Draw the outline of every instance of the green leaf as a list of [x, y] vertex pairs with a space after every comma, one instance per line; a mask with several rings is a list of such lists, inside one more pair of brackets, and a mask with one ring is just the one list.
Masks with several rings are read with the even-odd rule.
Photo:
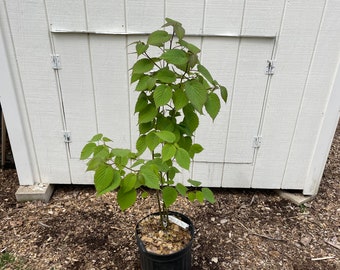
[[93, 157], [96, 158], [100, 158], [98, 159], [104, 160], [108, 158], [109, 154], [109, 150], [107, 146], [103, 145], [101, 145], [97, 146], [94, 150]]
[[127, 164], [129, 160], [129, 159], [126, 155], [125, 157], [117, 156], [116, 158], [115, 156], [114, 163], [118, 169], [122, 171]]
[[137, 139], [136, 144], [136, 148], [138, 152], [139, 156], [140, 155], [144, 152], [147, 147], [146, 140], [146, 135], [142, 135]]
[[187, 193], [187, 196], [190, 202], [193, 202], [196, 198], [196, 193], [193, 191], [191, 191]]
[[141, 110], [145, 109], [148, 104], [148, 98], [146, 94], [144, 93], [146, 92], [141, 92], [136, 102], [135, 107], [135, 113], [138, 112], [143, 111]]
[[144, 164], [145, 160], [141, 159], [137, 159], [131, 166], [131, 168], [133, 168], [139, 166], [139, 165]]
[[130, 150], [128, 149], [119, 148], [115, 148], [111, 150], [111, 154], [114, 156], [123, 157], [128, 157], [132, 154]]
[[139, 111], [138, 124], [145, 123], [152, 121], [156, 116], [158, 112], [157, 108], [152, 104], [148, 104], [140, 113]]
[[158, 86], [157, 86], [154, 91], [153, 96], [155, 103], [155, 104], [157, 108], [161, 106], [165, 105], [171, 100], [172, 94], [172, 89], [168, 86], [163, 84]]
[[189, 151], [192, 144], [192, 138], [189, 136], [182, 136], [178, 142], [178, 144], [179, 146], [187, 151], [188, 151], [189, 155], [190, 155]]
[[112, 142], [112, 140], [111, 139], [107, 137], [103, 137], [102, 140], [105, 142]]
[[138, 91], [143, 91], [148, 89], [148, 82], [150, 78], [149, 76], [142, 76], [139, 80], [136, 86], [135, 90]]
[[133, 189], [127, 192], [124, 192], [121, 188], [118, 192], [117, 197], [117, 201], [122, 211], [126, 210], [127, 209], [132, 206], [135, 202], [137, 197], [137, 193], [135, 189]]
[[135, 90], [137, 91], [141, 91], [150, 90], [155, 86], [156, 80], [155, 78], [147, 75], [143, 75], [139, 80], [139, 81], [136, 86]]
[[189, 100], [198, 112], [202, 113], [202, 108], [205, 103], [207, 99], [207, 92], [203, 85], [197, 80], [190, 80], [192, 81], [187, 81], [185, 84], [185, 93]]
[[82, 150], [81, 153], [80, 159], [83, 160], [88, 158], [92, 155], [94, 151], [97, 146], [96, 144], [91, 142], [91, 143], [86, 144]]
[[181, 173], [180, 172], [176, 167], [172, 166], [173, 167], [170, 167], [168, 171], [168, 175], [169, 179], [174, 179], [174, 178], [177, 173]]
[[196, 130], [199, 124], [199, 119], [197, 115], [194, 111], [190, 110], [187, 109], [188, 106], [187, 106], [183, 109], [184, 113], [185, 117], [184, 116], [183, 122], [187, 128], [191, 131], [191, 134]]
[[87, 171], [93, 171], [97, 169], [98, 167], [104, 163], [103, 159], [98, 157], [95, 157], [90, 160], [89, 161], [87, 164]]
[[185, 30], [180, 23], [174, 25], [174, 30], [179, 40], [182, 40], [183, 39], [185, 34]]
[[197, 68], [200, 73], [212, 84], [214, 84], [214, 81], [209, 71], [204, 66], [199, 64], [198, 66], [197, 64]]
[[195, 54], [189, 53], [189, 60], [188, 64], [189, 62], [189, 67], [192, 68], [197, 64], [199, 63], [199, 60], [197, 55]]
[[130, 82], [131, 84], [135, 82], [136, 81], [140, 80], [141, 77], [145, 75], [144, 74], [134, 73], [132, 73], [131, 76], [131, 81]]
[[185, 149], [181, 148], [177, 149], [175, 157], [175, 158], [178, 164], [183, 168], [189, 170], [190, 164], [190, 157], [188, 153]]
[[186, 65], [189, 59], [187, 54], [185, 51], [178, 49], [172, 49], [168, 50], [161, 55], [160, 58], [168, 62], [169, 63], [176, 65]]
[[90, 141], [91, 142], [96, 142], [100, 141], [103, 136], [104, 135], [100, 133], [95, 135], [94, 135]]
[[146, 122], [148, 123], [143, 123], [139, 124], [139, 130], [140, 134], [144, 134], [151, 130], [153, 127], [153, 122]]
[[189, 189], [182, 184], [181, 183], [177, 183], [176, 186], [177, 191], [183, 196], [186, 196], [186, 194], [188, 190]]
[[144, 43], [144, 42], [139, 41], [139, 42], [136, 43], [136, 51], [138, 56], [142, 54], [148, 49], [149, 45]]
[[208, 188], [204, 187], [203, 189], [202, 187], [202, 192], [204, 196], [204, 200], [205, 199], [211, 203], [213, 203], [211, 204], [215, 203], [215, 198], [213, 192]]
[[163, 188], [162, 193], [163, 202], [164, 202], [166, 207], [168, 207], [172, 205], [175, 202], [178, 195], [178, 194], [175, 188], [167, 186]]
[[121, 179], [119, 171], [115, 170], [113, 172], [113, 176], [111, 184], [106, 188], [99, 192], [97, 190], [97, 194], [99, 195], [102, 195], [106, 193], [114, 190], [119, 187]]
[[228, 93], [226, 87], [222, 86], [219, 86], [220, 90], [220, 92], [221, 96], [225, 103], [226, 101], [227, 103]]
[[201, 203], [205, 202], [204, 201], [204, 196], [202, 192], [200, 191], [196, 191], [196, 199]]
[[162, 149], [162, 160], [165, 161], [169, 160], [174, 157], [175, 153], [176, 155], [176, 150], [177, 150], [175, 146], [171, 144], [165, 144]]
[[162, 141], [172, 143], [176, 140], [176, 138], [175, 134], [169, 131], [163, 130], [156, 133], [156, 134]]
[[188, 181], [191, 185], [195, 187], [199, 187], [202, 183], [200, 181], [196, 181], [196, 180], [189, 179]]
[[127, 175], [123, 179], [120, 184], [120, 188], [122, 189], [122, 192], [126, 193], [134, 188], [137, 180], [137, 178], [136, 174], [131, 173]]
[[96, 170], [94, 177], [94, 182], [97, 193], [99, 195], [106, 193], [115, 189], [119, 186], [120, 182], [120, 175], [118, 171], [113, 169], [111, 166], [105, 165], [99, 166]]
[[207, 100], [205, 104], [205, 108], [208, 113], [213, 120], [215, 119], [218, 114], [220, 110], [220, 101], [218, 97], [215, 93], [210, 93], [208, 96]]
[[167, 17], [166, 19], [165, 17], [165, 21], [168, 22], [161, 27], [174, 26], [178, 24], [181, 25], [181, 23], [177, 21]]
[[141, 195], [142, 198], [144, 199], [148, 197], [149, 195], [149, 193], [145, 191], [143, 191]]
[[195, 54], [198, 54], [201, 50], [199, 48], [192, 44], [186, 41], [182, 40], [181, 39], [178, 43], [182, 46], [187, 48], [190, 51]]
[[164, 117], [163, 115], [159, 114], [158, 113], [157, 120], [157, 128], [160, 130], [164, 130], [173, 131], [174, 127], [174, 124], [170, 117]]
[[160, 69], [155, 75], [155, 77], [158, 81], [159, 80], [164, 83], [172, 83], [176, 81], [176, 73], [172, 71], [167, 68], [162, 68], [164, 69]]
[[146, 143], [148, 148], [152, 151], [159, 145], [160, 141], [159, 137], [154, 133], [156, 132], [151, 132], [146, 135]]
[[155, 79], [157, 78], [151, 77], [150, 76], [147, 82], [147, 88], [148, 90], [152, 90], [153, 89], [155, 85], [157, 80]]
[[143, 58], [143, 59], [138, 60], [133, 66], [132, 68], [133, 72], [138, 74], [139, 73], [144, 73], [149, 71], [153, 68], [154, 64], [153, 61], [147, 58]]
[[171, 39], [171, 36], [166, 31], [162, 30], [158, 30], [153, 32], [149, 35], [147, 43], [150, 45], [161, 47], [165, 43]]
[[189, 152], [189, 153], [192, 159], [194, 156], [194, 155], [203, 151], [203, 147], [199, 144], [194, 144], [192, 145], [191, 146]]
[[145, 182], [145, 186], [152, 189], [160, 189], [160, 180], [159, 176], [153, 169], [148, 166], [143, 166], [140, 171], [141, 174], [144, 178]]
[[[148, 166], [149, 166], [155, 170], [155, 173], [158, 173], [159, 171], [164, 172], [168, 171], [169, 167], [166, 163], [164, 163], [160, 157], [160, 154], [159, 157], [153, 158], [155, 159], [150, 160], [145, 164]], [[158, 154], [155, 154], [155, 156], [158, 156]]]
[[175, 108], [178, 111], [188, 104], [188, 99], [186, 95], [183, 90], [184, 89], [178, 89], [174, 92], [173, 96], [173, 100]]
[[97, 193], [100, 193], [101, 192], [108, 187], [109, 187], [113, 179], [113, 173], [114, 171], [112, 167], [110, 166], [104, 165], [100, 165], [96, 170], [94, 176], [94, 182]]

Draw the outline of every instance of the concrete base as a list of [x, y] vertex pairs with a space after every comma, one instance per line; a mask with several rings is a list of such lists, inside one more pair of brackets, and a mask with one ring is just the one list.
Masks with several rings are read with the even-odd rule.
[[291, 192], [280, 190], [276, 190], [279, 196], [290, 201], [299, 206], [312, 200], [315, 198], [315, 194], [314, 196], [306, 196], [301, 193], [297, 192]]
[[54, 186], [50, 184], [35, 184], [37, 185], [27, 186], [20, 186], [15, 194], [16, 198], [18, 202], [31, 201], [38, 200], [42, 201], [47, 202], [49, 201], [52, 195], [54, 188]]

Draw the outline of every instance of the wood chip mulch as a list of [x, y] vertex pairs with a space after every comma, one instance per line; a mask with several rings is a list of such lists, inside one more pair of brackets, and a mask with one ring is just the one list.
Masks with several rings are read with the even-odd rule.
[[[301, 206], [297, 206], [277, 195], [274, 191], [260, 190], [214, 189], [217, 202], [213, 205], [196, 203], [192, 204], [183, 199], [179, 200], [172, 210], [186, 214], [193, 222], [196, 229], [193, 245], [193, 269], [340, 269], [340, 128], [338, 127], [329, 156], [319, 192], [314, 200]], [[14, 194], [18, 187], [18, 181], [15, 169], [7, 169], [0, 172], [0, 252], [11, 254], [15, 259], [5, 265], [3, 269], [112, 269], [139, 269], [138, 257], [135, 236], [135, 223], [146, 215], [156, 211], [156, 203], [151, 196], [127, 211], [121, 212], [114, 200], [116, 195], [113, 193], [97, 198], [93, 186], [57, 185], [50, 203], [35, 202], [17, 203]]]

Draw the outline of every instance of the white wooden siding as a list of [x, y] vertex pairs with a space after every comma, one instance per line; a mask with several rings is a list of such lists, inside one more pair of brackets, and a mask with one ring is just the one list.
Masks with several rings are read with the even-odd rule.
[[[218, 81], [227, 86], [229, 93], [229, 103], [221, 108], [221, 113], [213, 123], [207, 118], [201, 118], [201, 125], [196, 134], [195, 140], [204, 146], [205, 151], [196, 157], [191, 172], [185, 172], [178, 182], [188, 177], [203, 181], [205, 186], [303, 189], [306, 194], [316, 193], [319, 175], [312, 172], [322, 170], [325, 158], [314, 159], [321, 139], [330, 137], [336, 123], [326, 113], [340, 108], [337, 101], [329, 109], [330, 95], [334, 96], [333, 81], [339, 61], [340, 41], [339, 2], [335, 0], [302, 1], [281, 1], [251, 0], [246, 1], [200, 0], [181, 1], [175, 0], [152, 1], [128, 0], [108, 0], [104, 1], [84, 0], [67, 1], [45, 0], [34, 1], [14, 0], [1, 0], [0, 18], [4, 29], [3, 36], [8, 47], [10, 63], [18, 63], [14, 69], [22, 99], [21, 112], [27, 120], [25, 127], [28, 138], [32, 138], [31, 153], [35, 160], [36, 182], [89, 184], [93, 181], [90, 174], [84, 174], [85, 166], [79, 159], [81, 148], [94, 133], [101, 132], [112, 138], [118, 146], [133, 148], [138, 135], [134, 107], [137, 96], [129, 82], [129, 69], [136, 60], [132, 47], [126, 46], [137, 39], [146, 39], [146, 34], [160, 28], [166, 16], [181, 21], [185, 27], [188, 39], [202, 48], [201, 61], [211, 72]], [[55, 71], [51, 67], [50, 56], [54, 53], [60, 54], [62, 69]], [[275, 74], [268, 76], [265, 71], [268, 59], [275, 59]], [[72, 142], [66, 145], [62, 135], [65, 130], [71, 131]], [[260, 148], [253, 148], [254, 136], [263, 136]], [[328, 136], [322, 135], [325, 119], [331, 119], [333, 124], [327, 124]]]

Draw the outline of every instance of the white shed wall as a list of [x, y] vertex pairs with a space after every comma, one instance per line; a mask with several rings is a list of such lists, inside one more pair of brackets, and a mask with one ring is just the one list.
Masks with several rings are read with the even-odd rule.
[[[3, 42], [7, 49], [0, 52], [7, 55], [9, 62], [5, 71], [12, 71], [15, 84], [1, 85], [1, 98], [9, 130], [21, 184], [36, 182], [88, 184], [92, 183], [91, 175], [84, 173], [85, 165], [79, 159], [80, 149], [95, 132], [103, 132], [122, 147], [132, 147], [137, 135], [136, 118], [133, 114], [135, 95], [129, 83], [129, 70], [136, 58], [128, 44], [159, 28], [167, 16], [181, 21], [187, 31], [188, 39], [202, 48], [201, 60], [221, 83], [226, 85], [229, 91], [229, 101], [213, 124], [207, 119], [201, 119], [202, 127], [197, 131], [196, 140], [204, 145], [206, 150], [196, 158], [191, 172], [185, 172], [183, 177], [190, 177], [203, 181], [204, 185], [215, 187], [238, 187], [300, 189], [306, 194], [316, 193], [339, 115], [340, 102], [338, 81], [337, 68], [339, 64], [340, 40], [340, 2], [335, 0], [301, 1], [278, 1], [250, 0], [246, 1], [202, 0], [179, 1], [175, 0], [153, 1], [113, 0], [100, 1], [86, 0], [65, 1], [45, 0], [26, 1], [22, 0], [1, 0], [0, 16]], [[56, 71], [52, 69], [50, 56], [56, 53], [60, 55], [62, 69]], [[275, 75], [265, 75], [265, 69], [268, 59], [275, 59]], [[253, 148], [253, 139], [256, 135], [263, 138], [260, 148]], [[67, 130], [71, 132], [72, 142], [65, 144], [62, 133]], [[14, 138], [19, 125], [22, 140]], [[15, 119], [23, 119], [15, 124], [8, 123]], [[10, 80], [3, 72], [1, 79]], [[24, 149], [27, 153], [22, 156], [19, 149]]]

